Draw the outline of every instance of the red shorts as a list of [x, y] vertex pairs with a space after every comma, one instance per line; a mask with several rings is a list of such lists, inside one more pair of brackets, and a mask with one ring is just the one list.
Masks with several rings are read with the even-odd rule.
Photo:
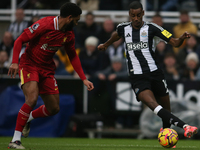
[[21, 81], [21, 86], [26, 83], [30, 81], [34, 81], [38, 82], [39, 90], [39, 94], [59, 94], [58, 85], [57, 87], [57, 82], [54, 76], [54, 71], [45, 70], [34, 66], [26, 65], [20, 65], [19, 68], [19, 74]]

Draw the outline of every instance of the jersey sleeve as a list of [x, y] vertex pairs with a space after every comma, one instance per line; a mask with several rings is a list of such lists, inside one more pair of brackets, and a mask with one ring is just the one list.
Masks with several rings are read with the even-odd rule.
[[124, 37], [124, 26], [122, 24], [118, 24], [117, 28], [116, 29], [117, 32], [120, 37]]
[[42, 34], [46, 31], [47, 25], [46, 23], [45, 25], [43, 19], [42, 19], [36, 22], [30, 26], [28, 28], [24, 29], [24, 32], [28, 35], [29, 39], [33, 39]]
[[82, 68], [80, 60], [75, 50], [75, 38], [73, 37], [72, 36], [71, 40], [66, 43], [64, 47], [65, 47], [66, 52], [68, 55], [71, 63], [74, 69], [77, 73], [81, 79], [81, 80], [85, 80], [86, 78]]
[[172, 34], [160, 26], [156, 24], [152, 23], [151, 22], [152, 26], [151, 26], [153, 31], [155, 35], [156, 36], [157, 36], [163, 40], [167, 42], [169, 42], [169, 41], [172, 36]]

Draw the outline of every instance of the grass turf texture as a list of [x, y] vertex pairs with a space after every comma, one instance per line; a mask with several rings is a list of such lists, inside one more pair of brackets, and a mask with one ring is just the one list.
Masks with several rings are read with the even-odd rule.
[[[23, 146], [25, 146], [27, 150], [162, 150], [167, 149], [162, 147], [158, 143], [157, 139], [150, 139], [152, 140], [147, 139], [143, 140], [131, 139], [97, 139], [77, 138], [22, 138], [22, 142]], [[177, 148], [174, 150], [200, 150], [200, 140], [179, 140], [177, 144]], [[0, 137], [0, 150], [8, 150], [7, 146], [12, 137]]]

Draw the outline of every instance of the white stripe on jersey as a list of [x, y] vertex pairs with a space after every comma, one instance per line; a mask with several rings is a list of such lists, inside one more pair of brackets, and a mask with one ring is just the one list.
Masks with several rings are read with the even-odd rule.
[[151, 22], [147, 22], [147, 24], [151, 24], [158, 28], [162, 31], [164, 30], [162, 27], [156, 24]]
[[[150, 52], [149, 51], [149, 46], [147, 48], [141, 49], [141, 51], [146, 60], [147, 60], [149, 68], [151, 72], [154, 71], [158, 69], [154, 60]], [[147, 26], [143, 26], [140, 30], [140, 41], [144, 42], [145, 43], [146, 41], [149, 45], [148, 41], [148, 34], [149, 36], [148, 32], [149, 26], [145, 25]], [[142, 36], [142, 33], [146, 33], [146, 36]]]
[[58, 21], [58, 17], [57, 15], [54, 19], [54, 26], [55, 30], [59, 30]]
[[[128, 51], [126, 48], [126, 52], [127, 50], [130, 56], [130, 60], [133, 68], [134, 74], [142, 74], [142, 69], [138, 60], [133, 51]], [[132, 34], [132, 26], [129, 25], [124, 28], [125, 42], [128, 43], [132, 43], [132, 36], [135, 36], [133, 35]], [[128, 37], [125, 36], [127, 35], [130, 34], [130, 36]]]

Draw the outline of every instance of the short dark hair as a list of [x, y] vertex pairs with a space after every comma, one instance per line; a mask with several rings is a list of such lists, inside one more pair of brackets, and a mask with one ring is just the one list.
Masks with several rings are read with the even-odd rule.
[[143, 7], [142, 4], [138, 1], [133, 1], [129, 6], [129, 10], [132, 9], [137, 9], [141, 8], [143, 11]]
[[64, 4], [63, 4], [60, 9], [60, 16], [64, 18], [70, 15], [72, 15], [72, 17], [76, 17], [82, 14], [82, 11], [79, 6], [78, 6], [74, 3], [68, 2]]

